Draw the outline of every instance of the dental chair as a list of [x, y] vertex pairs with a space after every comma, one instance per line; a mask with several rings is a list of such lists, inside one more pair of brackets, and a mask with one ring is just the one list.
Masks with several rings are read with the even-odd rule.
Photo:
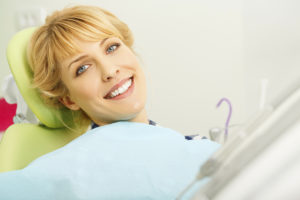
[[43, 101], [38, 92], [32, 85], [33, 74], [27, 60], [26, 51], [29, 40], [36, 28], [27, 28], [17, 33], [10, 41], [7, 50], [7, 58], [9, 66], [19, 90], [31, 110], [39, 120], [39, 124], [20, 123], [12, 125], [6, 130], [0, 143], [0, 172], [22, 169], [35, 159], [45, 154], [55, 150], [65, 145], [82, 134], [87, 130], [87, 127], [75, 128], [77, 126], [73, 123], [73, 119], [81, 116], [81, 112], [73, 112], [65, 108], [58, 109], [47, 106]]

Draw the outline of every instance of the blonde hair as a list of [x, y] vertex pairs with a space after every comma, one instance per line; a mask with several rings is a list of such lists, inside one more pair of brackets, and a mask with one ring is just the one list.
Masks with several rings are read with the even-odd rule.
[[92, 6], [76, 6], [57, 11], [47, 17], [45, 24], [37, 29], [30, 40], [28, 47], [28, 60], [34, 74], [33, 83], [35, 87], [39, 89], [43, 98], [45, 99], [47, 104], [58, 106], [62, 106], [58, 98], [68, 95], [68, 90], [61, 79], [60, 66], [60, 62], [65, 58], [79, 52], [79, 49], [75, 43], [75, 39], [78, 39], [86, 41], [99, 41], [108, 37], [118, 37], [130, 48], [132, 48], [133, 42], [133, 36], [128, 26], [111, 13], [101, 8]]

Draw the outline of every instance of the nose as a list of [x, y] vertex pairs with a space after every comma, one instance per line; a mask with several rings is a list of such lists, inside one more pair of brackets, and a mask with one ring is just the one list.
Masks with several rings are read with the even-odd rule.
[[105, 82], [109, 81], [111, 80], [116, 79], [120, 72], [120, 67], [111, 63], [103, 63], [102, 61], [101, 67], [100, 65], [102, 80]]

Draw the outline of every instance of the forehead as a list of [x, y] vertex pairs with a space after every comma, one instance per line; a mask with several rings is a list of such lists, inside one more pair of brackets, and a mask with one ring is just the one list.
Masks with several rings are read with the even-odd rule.
[[89, 44], [96, 43], [94, 42], [100, 43], [104, 41], [109, 37], [106, 36], [101, 36], [103, 37], [93, 38], [87, 38], [73, 37], [68, 40], [64, 42], [64, 47], [61, 47], [61, 45], [55, 47], [56, 51], [56, 56], [59, 61], [62, 61], [70, 58], [82, 53], [82, 46]]
[[79, 29], [76, 31], [74, 30], [64, 29], [60, 27], [55, 31], [52, 32], [52, 34], [48, 35], [51, 48], [49, 54], [52, 51], [59, 60], [64, 59], [71, 56], [79, 53], [80, 51], [80, 46], [79, 44], [83, 42], [96, 42], [101, 41], [106, 38], [113, 37], [117, 34], [111, 33], [113, 32], [107, 33], [103, 32], [100, 30], [93, 30]]

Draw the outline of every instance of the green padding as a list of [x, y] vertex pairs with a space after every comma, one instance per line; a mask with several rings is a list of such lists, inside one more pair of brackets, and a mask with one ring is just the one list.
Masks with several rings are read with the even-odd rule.
[[26, 124], [16, 124], [9, 127], [5, 133], [0, 143], [0, 172], [15, 170], [21, 169], [25, 167], [31, 162], [37, 158], [43, 155], [59, 148], [65, 145], [80, 135], [80, 133], [75, 133], [66, 128], [58, 129], [50, 129], [40, 125]]
[[60, 128], [65, 127], [59, 118], [63, 119], [64, 123], [73, 128], [73, 118], [74, 113], [65, 108], [60, 110], [49, 107], [44, 104], [37, 90], [32, 88], [32, 84], [33, 74], [27, 61], [26, 51], [28, 42], [29, 42], [31, 36], [36, 29], [37, 28], [29, 28], [21, 31], [16, 34], [11, 40], [8, 46], [7, 51], [7, 59], [12, 73], [19, 89], [24, 99], [30, 108], [37, 117], [42, 123], [48, 127], [55, 128]]

